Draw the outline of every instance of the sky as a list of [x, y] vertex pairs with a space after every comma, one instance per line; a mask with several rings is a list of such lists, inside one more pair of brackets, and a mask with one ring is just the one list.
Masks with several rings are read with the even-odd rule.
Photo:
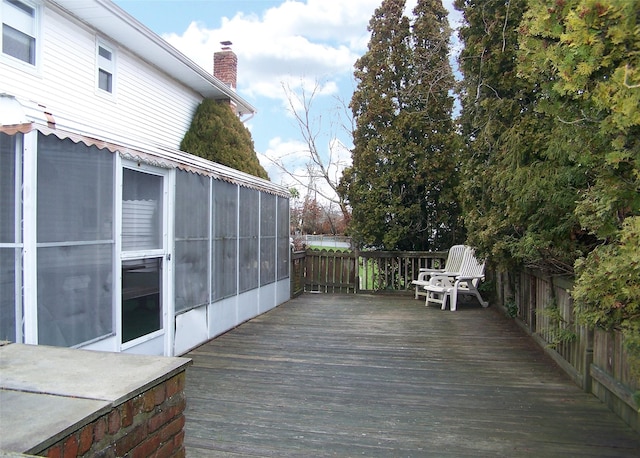
[[[221, 41], [230, 41], [238, 59], [237, 93], [256, 108], [255, 116], [245, 121], [245, 125], [251, 132], [258, 158], [272, 180], [289, 188], [296, 187], [304, 198], [309, 182], [307, 168], [309, 161], [308, 147], [293, 114], [291, 104], [301, 114], [306, 113], [300, 100], [303, 95], [311, 102], [307, 111], [316, 146], [326, 164], [333, 164], [329, 174], [337, 181], [343, 169], [351, 163], [350, 149], [352, 145], [349, 130], [351, 126], [347, 107], [355, 86], [353, 71], [356, 60], [366, 52], [369, 39], [368, 23], [383, 0], [113, 0], [122, 8], [206, 70], [212, 72], [214, 52], [221, 50]], [[320, 179], [314, 184], [320, 196], [332, 193]], [[443, 4], [452, 12], [451, 0], [444, 0]], [[407, 0], [407, 7], [411, 9], [417, 0]], [[290, 173], [284, 173], [276, 163], [284, 167]], [[297, 182], [291, 175], [299, 177]]]

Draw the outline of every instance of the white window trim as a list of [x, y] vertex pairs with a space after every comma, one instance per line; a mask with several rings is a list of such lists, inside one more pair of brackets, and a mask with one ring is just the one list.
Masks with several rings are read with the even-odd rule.
[[[95, 90], [97, 94], [109, 98], [114, 98], [117, 91], [117, 51], [116, 47], [101, 38], [97, 37], [96, 39], [95, 54]], [[111, 91], [100, 88], [100, 69], [111, 74]], [[111, 53], [111, 60], [106, 59], [100, 55], [100, 48], [101, 48]]]
[[2, 24], [4, 24], [4, 9], [12, 7], [4, 0], [0, 0], [0, 62], [5, 63], [21, 70], [36, 74], [40, 73], [42, 57], [42, 32], [41, 28], [42, 18], [42, 5], [40, 1], [28, 0], [16, 0], [27, 6], [34, 9], [34, 26], [35, 50], [35, 64], [29, 63], [2, 52]]

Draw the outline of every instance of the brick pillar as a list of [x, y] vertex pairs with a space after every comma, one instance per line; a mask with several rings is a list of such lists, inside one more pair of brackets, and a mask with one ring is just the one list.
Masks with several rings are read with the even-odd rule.
[[230, 49], [231, 42], [226, 41], [221, 43], [223, 46], [222, 51], [214, 53], [214, 76], [231, 88], [235, 90], [237, 86], [237, 55]]

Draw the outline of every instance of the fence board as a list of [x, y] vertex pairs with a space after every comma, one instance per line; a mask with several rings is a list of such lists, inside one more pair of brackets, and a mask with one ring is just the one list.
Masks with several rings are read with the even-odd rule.
[[322, 249], [324, 250], [307, 250], [305, 253], [306, 260], [305, 283], [305, 291], [311, 292], [332, 293], [354, 293], [356, 290], [356, 283], [355, 270], [356, 257], [354, 253], [350, 252]]

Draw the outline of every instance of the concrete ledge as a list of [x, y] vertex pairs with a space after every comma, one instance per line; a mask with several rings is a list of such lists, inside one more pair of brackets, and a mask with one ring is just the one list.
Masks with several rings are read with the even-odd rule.
[[[53, 347], [12, 344], [0, 347], [0, 450], [11, 452], [37, 454], [42, 452], [123, 405], [138, 398], [139, 411], [145, 414], [143, 421], [152, 416], [155, 407], [177, 393], [178, 387], [169, 394], [163, 385], [175, 379], [191, 363], [190, 359], [121, 354]], [[153, 392], [157, 402], [146, 402], [144, 393]], [[162, 386], [162, 400], [157, 393], [157, 386]], [[145, 410], [145, 402], [151, 406]], [[184, 404], [182, 392], [179, 388], [181, 398]], [[123, 421], [119, 428], [126, 426]]]

